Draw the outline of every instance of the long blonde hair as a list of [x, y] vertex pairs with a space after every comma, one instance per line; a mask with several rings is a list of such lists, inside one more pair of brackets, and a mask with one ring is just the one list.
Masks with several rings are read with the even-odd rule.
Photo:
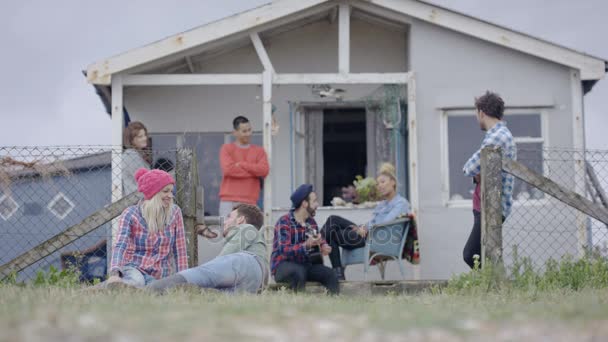
[[173, 198], [171, 201], [171, 205], [167, 208], [163, 207], [161, 196], [162, 191], [156, 194], [149, 200], [144, 200], [141, 205], [142, 215], [147, 224], [148, 230], [152, 232], [156, 232], [160, 231], [166, 227], [170, 222], [173, 204]]
[[397, 180], [395, 166], [388, 162], [382, 163], [378, 171], [378, 177], [382, 175], [383, 175], [391, 179], [395, 182], [395, 190], [397, 187]]

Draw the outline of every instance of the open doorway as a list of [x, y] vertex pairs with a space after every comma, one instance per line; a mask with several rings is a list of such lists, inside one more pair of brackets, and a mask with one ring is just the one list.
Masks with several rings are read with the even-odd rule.
[[341, 188], [352, 183], [357, 175], [365, 176], [367, 167], [366, 108], [351, 108], [341, 109], [336, 108], [323, 110], [323, 199], [322, 206], [330, 206], [332, 198], [341, 196]]

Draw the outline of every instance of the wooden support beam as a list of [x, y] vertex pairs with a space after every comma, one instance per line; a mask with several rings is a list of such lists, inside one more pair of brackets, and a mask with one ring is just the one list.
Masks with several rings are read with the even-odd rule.
[[146, 74], [137, 74], [133, 75], [124, 75], [124, 86], [173, 86], [204, 85], [262, 85], [262, 79], [261, 74]]
[[331, 74], [329, 73], [325, 74], [321, 73], [319, 74], [276, 74], [273, 79], [273, 84], [281, 85], [298, 84], [304, 85], [315, 84], [407, 84], [410, 74], [411, 73], [369, 73]]
[[502, 230], [503, 215], [502, 202], [502, 152], [500, 147], [496, 146], [489, 146], [482, 149], [481, 154], [481, 245], [481, 257], [482, 263], [487, 260], [497, 267], [496, 270], [501, 270], [503, 265]]
[[[112, 80], [111, 86], [112, 116], [112, 133], [111, 172], [111, 178], [112, 184], [111, 186], [112, 202], [117, 201], [123, 197], [122, 180], [122, 154], [124, 121], [123, 98], [123, 75], [115, 75]], [[115, 238], [118, 232], [118, 220], [114, 220], [111, 225], [111, 229], [108, 237], [107, 252], [108, 258], [111, 256]], [[111, 263], [107, 263], [109, 269]]]
[[332, 24], [336, 21], [336, 20], [338, 16], [338, 7], [333, 7], [329, 12], [327, 19], [331, 25]]
[[339, 6], [339, 49], [338, 47], [339, 55], [339, 70], [340, 74], [346, 74], [350, 73], [350, 18], [351, 10], [350, 5], [342, 2]]
[[195, 73], [195, 69], [191, 59], [190, 56], [186, 56], [185, 58], [188, 68], [190, 72], [191, 73]]
[[[202, 85], [262, 85], [263, 79], [262, 74], [135, 74], [133, 75], [124, 75], [122, 81], [123, 86], [179, 86]], [[358, 73], [342, 74], [336, 73], [298, 74], [271, 74], [272, 84], [283, 85], [337, 84], [406, 84], [411, 77], [411, 72], [403, 73]]]
[[272, 73], [267, 70], [263, 72], [263, 85], [262, 90], [263, 94], [263, 146], [267, 155], [269, 167], [269, 172], [264, 182], [264, 206], [263, 210], [266, 241], [269, 258], [272, 251], [273, 228], [272, 221], [272, 177], [273, 173], [272, 168], [273, 164], [272, 151], [272, 84]]
[[[572, 107], [572, 122], [573, 144], [575, 151], [573, 152], [574, 172], [574, 192], [581, 194], [585, 194], [585, 183], [586, 179], [585, 164], [585, 150], [584, 135], [583, 112], [583, 95], [582, 84], [577, 70], [570, 70], [571, 93]], [[584, 256], [589, 247], [591, 235], [588, 230], [586, 215], [580, 211], [576, 211], [576, 221], [578, 241], [577, 245], [579, 252], [579, 256]]]
[[250, 33], [250, 37], [260, 61], [264, 68], [264, 70], [274, 73], [274, 69], [263, 43], [260, 38], [258, 32]]
[[196, 155], [193, 150], [185, 148], [177, 150], [176, 163], [176, 170], [177, 202], [182, 211], [187, 245], [188, 263], [189, 267], [193, 267], [198, 266], [198, 235], [196, 234], [197, 212], [196, 196], [198, 187], [198, 173]]
[[522, 164], [505, 158], [502, 162], [502, 167], [504, 171], [509, 173], [544, 192], [572, 207], [577, 209], [586, 214], [608, 225], [608, 209], [590, 201], [577, 193], [571, 191], [556, 183], [550, 179], [536, 173]]
[[[419, 218], [419, 190], [418, 186], [419, 182], [418, 161], [417, 112], [416, 80], [414, 72], [407, 73], [407, 105], [408, 133], [408, 150], [409, 198], [412, 210], [415, 216]], [[421, 277], [421, 265], [414, 265], [414, 279], [418, 281]]]
[[4, 279], [12, 272], [19, 272], [32, 265], [89, 233], [118, 216], [129, 206], [136, 204], [143, 196], [140, 192], [135, 192], [98, 211], [87, 217], [79, 223], [68, 228], [62, 232], [49, 239], [5, 264], [0, 267], [0, 279]]

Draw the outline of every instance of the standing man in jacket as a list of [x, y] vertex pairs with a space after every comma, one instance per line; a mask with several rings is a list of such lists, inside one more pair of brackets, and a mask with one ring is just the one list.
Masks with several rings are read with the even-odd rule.
[[227, 216], [237, 204], [244, 204], [255, 205], [259, 197], [262, 179], [267, 176], [269, 169], [267, 155], [262, 147], [251, 144], [252, 127], [248, 119], [243, 116], [237, 116], [233, 121], [233, 134], [236, 138], [235, 142], [223, 145], [220, 151], [220, 163], [223, 175], [219, 195], [220, 199], [219, 214], [223, 217]]

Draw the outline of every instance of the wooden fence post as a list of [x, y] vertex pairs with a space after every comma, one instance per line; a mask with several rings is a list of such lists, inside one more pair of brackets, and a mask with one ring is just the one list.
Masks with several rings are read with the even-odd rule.
[[482, 266], [487, 261], [491, 262], [497, 270], [503, 270], [502, 227], [502, 219], [503, 213], [501, 197], [502, 195], [502, 178], [501, 174], [502, 166], [502, 152], [500, 147], [496, 146], [489, 146], [482, 149], [481, 154], [481, 253]]
[[184, 148], [186, 149], [177, 149], [176, 168], [177, 203], [180, 207], [182, 211], [187, 244], [188, 262], [189, 267], [193, 267], [198, 266], [198, 237], [196, 233], [197, 213], [196, 196], [198, 185], [199, 176], [198, 175], [196, 155], [192, 149]]

